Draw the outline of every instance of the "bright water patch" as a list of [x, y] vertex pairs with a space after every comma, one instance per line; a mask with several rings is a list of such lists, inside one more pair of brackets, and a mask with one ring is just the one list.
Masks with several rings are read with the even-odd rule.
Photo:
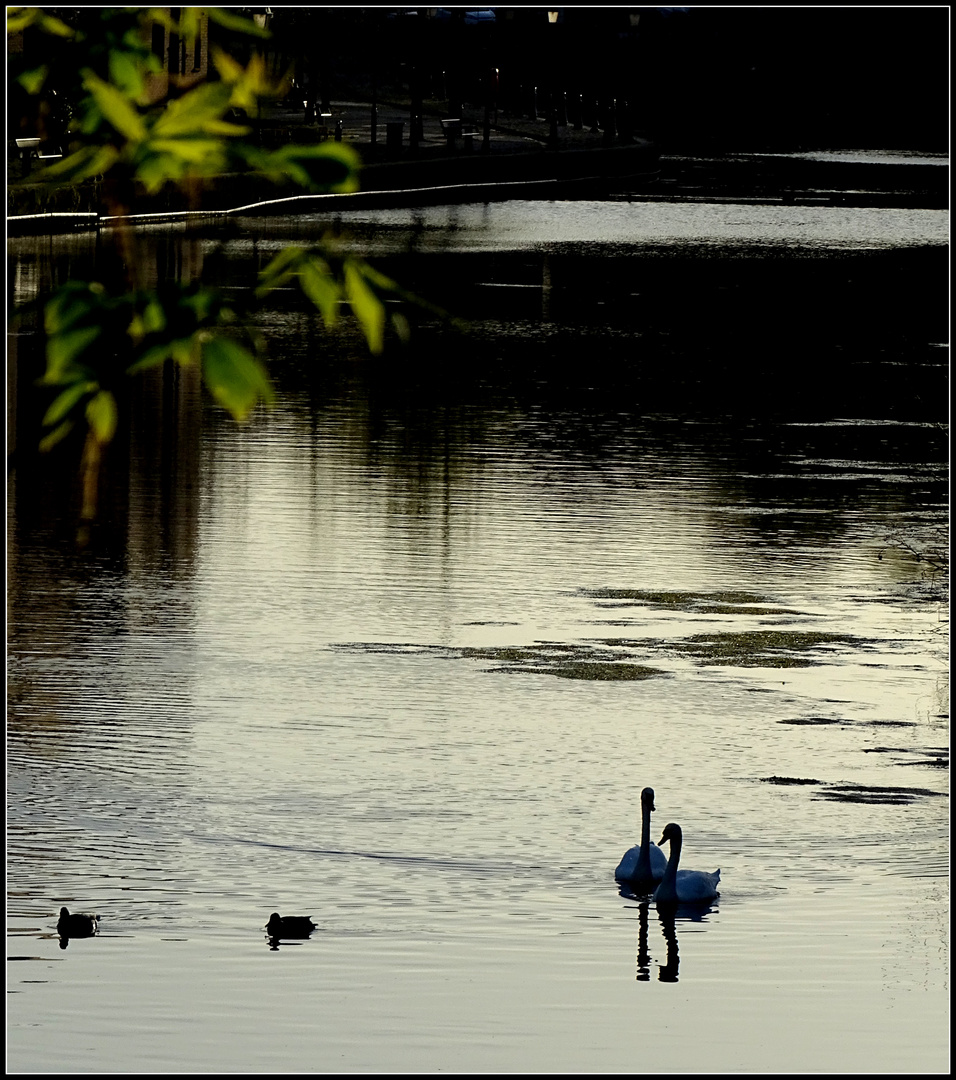
[[[333, 216], [336, 227], [359, 242], [363, 251], [382, 254], [397, 250], [492, 251], [541, 250], [570, 244], [615, 251], [636, 246], [752, 247], [785, 250], [790, 258], [803, 249], [876, 249], [948, 243], [949, 217], [946, 210], [762, 205], [749, 203], [593, 202], [511, 201], [491, 204], [348, 211]], [[273, 240], [312, 229], [319, 236], [329, 227], [329, 216], [277, 216], [243, 223]]]

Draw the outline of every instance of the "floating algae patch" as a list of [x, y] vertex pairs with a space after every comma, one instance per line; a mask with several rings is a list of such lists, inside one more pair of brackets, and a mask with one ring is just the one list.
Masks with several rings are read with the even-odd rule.
[[562, 678], [607, 681], [637, 681], [664, 674], [660, 669], [638, 664], [623, 662], [597, 662], [580, 661], [556, 665], [550, 673]]
[[[667, 647], [668, 642], [664, 639], [660, 638], [607, 637], [593, 639], [597, 644], [614, 648], [618, 650], [626, 650], [647, 652]], [[620, 652], [615, 655], [620, 656]]]
[[603, 607], [645, 606], [697, 614], [802, 615], [799, 611], [776, 608], [771, 601], [761, 595], [740, 591], [722, 591], [701, 593], [685, 591], [661, 591], [630, 589], [604, 588], [582, 590], [582, 595], [603, 602]]
[[570, 644], [546, 642], [537, 642], [531, 645], [510, 646], [466, 647], [461, 650], [461, 655], [466, 658], [486, 660], [495, 662], [537, 666], [554, 664], [570, 658], [580, 658], [596, 661], [608, 661], [618, 659], [619, 654], [608, 649], [590, 649]]
[[692, 610], [697, 613], [704, 614], [745, 615], [770, 616], [790, 616], [801, 618], [805, 618], [807, 613], [791, 609], [737, 605], [732, 606], [716, 602], [712, 604], [698, 604]]
[[760, 778], [762, 782], [772, 783], [778, 785], [816, 785], [821, 784], [819, 780], [808, 778], [787, 777], [771, 776], [772, 777]]
[[777, 721], [778, 724], [799, 726], [844, 724], [849, 722], [840, 719], [823, 717], [802, 717]]
[[330, 644], [330, 649], [341, 652], [351, 652], [405, 656], [431, 655], [446, 658], [456, 657], [459, 651], [451, 647], [440, 645], [432, 645], [402, 642], [344, 642]]
[[[869, 747], [863, 749], [863, 753], [885, 753], [902, 756], [896, 764], [907, 765], [926, 766], [934, 768], [949, 769], [949, 751], [948, 747], [930, 748]], [[922, 755], [914, 759], [908, 755]]]
[[914, 802], [917, 798], [942, 796], [946, 794], [928, 789], [891, 786], [874, 786], [851, 784], [828, 785], [817, 797], [844, 803], [851, 803], [904, 805]]
[[493, 627], [514, 626], [521, 625], [515, 621], [487, 620], [476, 620], [463, 623], [466, 626], [489, 626]]
[[490, 661], [504, 664], [513, 663], [528, 663], [540, 661], [540, 653], [532, 647], [524, 646], [516, 646], [514, 647], [487, 647], [483, 648], [469, 647], [462, 650], [462, 657]]
[[663, 670], [647, 666], [622, 662], [594, 662], [581, 661], [547, 665], [521, 666], [506, 666], [495, 670], [500, 672], [514, 674], [528, 673], [553, 675], [560, 678], [593, 681], [638, 681], [666, 674]]
[[596, 681], [637, 681], [668, 673], [660, 669], [630, 661], [621, 648], [609, 648], [595, 645], [554, 642], [539, 642], [529, 645], [454, 648], [446, 646], [409, 643], [367, 642], [347, 642], [330, 646], [338, 651], [410, 657], [431, 656], [446, 659], [469, 659], [489, 662], [495, 666], [486, 669], [494, 672], [547, 674], [562, 678]]
[[760, 630], [748, 632], [731, 632], [694, 635], [670, 646], [675, 650], [706, 665], [785, 668], [814, 666], [822, 661], [818, 655], [810, 655], [810, 651], [824, 646], [847, 645], [861, 646], [863, 639], [851, 636], [819, 631]]
[[488, 670], [509, 673], [549, 674], [561, 678], [594, 681], [638, 681], [665, 674], [661, 669], [622, 660], [620, 652], [611, 649], [555, 643], [536, 643], [528, 646], [468, 648], [462, 650], [462, 655], [469, 658], [490, 661], [500, 666]]
[[760, 778], [762, 782], [786, 786], [817, 786], [822, 789], [812, 798], [848, 803], [883, 804], [908, 804], [922, 797], [943, 796], [945, 793], [922, 788], [893, 786], [880, 786], [853, 784], [826, 784], [816, 779], [779, 776]]
[[763, 597], [752, 593], [731, 591], [700, 593], [684, 591], [659, 591], [616, 588], [582, 589], [582, 594], [593, 599], [619, 601], [635, 604], [683, 608], [702, 602], [729, 604], [762, 604], [770, 602]]

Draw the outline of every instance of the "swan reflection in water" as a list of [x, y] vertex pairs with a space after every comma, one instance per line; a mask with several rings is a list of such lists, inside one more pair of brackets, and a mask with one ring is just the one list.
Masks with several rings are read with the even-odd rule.
[[[717, 909], [716, 901], [709, 905], [693, 904], [666, 905], [656, 909], [663, 936], [666, 942], [666, 962], [658, 965], [658, 979], [662, 982], [678, 982], [679, 954], [677, 931], [677, 922], [706, 922], [706, 916]], [[653, 958], [648, 947], [650, 900], [643, 900], [638, 904], [639, 918], [639, 927], [636, 980], [649, 982], [651, 977], [651, 962]]]

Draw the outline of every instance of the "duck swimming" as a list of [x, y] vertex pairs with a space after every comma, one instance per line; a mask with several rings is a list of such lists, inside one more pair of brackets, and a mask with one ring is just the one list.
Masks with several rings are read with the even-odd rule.
[[57, 932], [65, 937], [78, 937], [91, 936], [96, 933], [99, 916], [81, 913], [71, 914], [66, 906], [60, 908]]
[[281, 917], [277, 912], [272, 913], [266, 926], [270, 936], [284, 938], [307, 937], [316, 927], [310, 917], [294, 916]]

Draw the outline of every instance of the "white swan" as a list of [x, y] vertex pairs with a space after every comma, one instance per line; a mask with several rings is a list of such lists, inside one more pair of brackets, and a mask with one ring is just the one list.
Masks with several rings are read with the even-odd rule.
[[650, 814], [655, 809], [653, 788], [647, 787], [642, 790], [641, 796], [642, 816], [641, 844], [630, 848], [624, 855], [615, 872], [615, 878], [620, 881], [639, 882], [658, 882], [663, 878], [668, 862], [664, 852], [650, 840]]
[[720, 869], [712, 873], [689, 870], [678, 870], [682, 841], [682, 832], [680, 826], [670, 822], [665, 826], [660, 844], [670, 841], [670, 853], [663, 879], [653, 895], [657, 904], [702, 902], [711, 900], [718, 896], [717, 886], [720, 878]]

